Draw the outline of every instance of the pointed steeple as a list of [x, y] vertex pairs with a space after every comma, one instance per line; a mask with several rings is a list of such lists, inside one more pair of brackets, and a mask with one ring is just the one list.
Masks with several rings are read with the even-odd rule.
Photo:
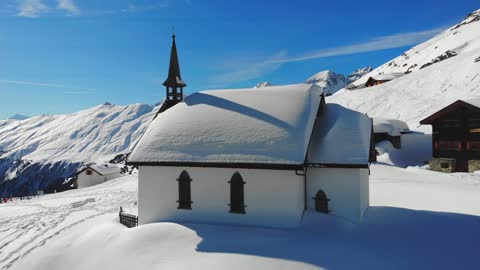
[[176, 45], [175, 38], [175, 34], [173, 34], [172, 37], [173, 43], [172, 43], [170, 59], [169, 70], [168, 76], [163, 85], [167, 87], [182, 87], [182, 88], [187, 86], [181, 77], [180, 68], [178, 58]]
[[183, 88], [187, 86], [181, 77], [176, 45], [175, 38], [175, 33], [172, 36], [173, 41], [171, 49], [170, 61], [169, 68], [168, 76], [163, 84], [166, 88], [166, 94], [165, 99], [157, 114], [162, 112], [170, 108], [178, 103], [183, 101]]

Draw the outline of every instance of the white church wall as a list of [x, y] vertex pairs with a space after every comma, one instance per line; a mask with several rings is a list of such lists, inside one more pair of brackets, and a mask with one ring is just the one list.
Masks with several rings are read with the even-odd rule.
[[[304, 210], [304, 177], [296, 175], [294, 171], [275, 170], [215, 168], [192, 168], [140, 166], [139, 171], [139, 186], [138, 190], [139, 204], [139, 223], [143, 224], [152, 222], [167, 221], [218, 223], [268, 226], [271, 227], [292, 227], [299, 224]], [[245, 208], [246, 214], [239, 214], [229, 213], [230, 193], [229, 181], [235, 172], [239, 172], [245, 182], [244, 189]], [[191, 190], [192, 210], [177, 209], [178, 205], [178, 184], [176, 180], [185, 168], [191, 179]]]
[[308, 168], [307, 173], [307, 208], [315, 210], [315, 202], [314, 198], [319, 189], [323, 190], [330, 201], [328, 202], [329, 206], [330, 214], [337, 216], [344, 217], [355, 222], [360, 221], [369, 204], [369, 173], [368, 169], [347, 168]]
[[91, 175], [87, 175], [86, 173], [87, 171], [86, 170], [81, 173], [78, 176], [77, 180], [78, 188], [83, 188], [95, 185], [102, 183], [106, 181], [106, 177], [101, 175], [94, 171], [93, 170]]

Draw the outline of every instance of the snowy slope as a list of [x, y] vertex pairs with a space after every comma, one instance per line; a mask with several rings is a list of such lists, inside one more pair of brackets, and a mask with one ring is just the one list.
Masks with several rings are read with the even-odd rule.
[[[378, 86], [352, 91], [342, 90], [328, 99], [328, 102], [335, 102], [355, 110], [367, 113], [371, 116], [399, 119], [407, 122], [411, 129], [418, 129], [419, 121], [447, 105], [459, 99], [480, 96], [480, 61], [475, 61], [480, 55], [480, 21], [473, 19], [478, 17], [480, 12], [478, 11], [471, 15], [463, 22], [441, 33], [432, 39], [413, 48], [386, 64], [379, 67], [359, 80], [355, 84], [365, 81], [370, 75], [380, 73], [405, 72], [413, 65], [412, 72], [402, 77]], [[431, 62], [448, 50], [455, 51], [456, 55], [420, 69], [424, 65]], [[423, 126], [420, 130], [430, 130]]]
[[151, 120], [155, 111], [154, 107], [142, 104], [135, 104], [127, 106], [121, 106], [105, 104], [72, 114], [66, 115], [45, 115], [33, 117], [22, 121], [12, 120], [0, 121], [0, 195], [9, 195], [16, 192], [21, 187], [26, 191], [47, 188], [51, 182], [69, 176], [84, 163], [100, 162], [100, 163], [108, 161], [118, 154], [129, 152], [135, 142], [141, 137]]
[[364, 83], [371, 76], [380, 74], [397, 73], [395, 72], [407, 73], [414, 72], [425, 68], [430, 65], [433, 65], [446, 59], [453, 58], [464, 53], [468, 53], [472, 51], [478, 51], [479, 47], [478, 41], [480, 34], [480, 9], [468, 15], [462, 22], [453, 26], [431, 39], [408, 50], [401, 55], [379, 67], [368, 73], [354, 84]]
[[480, 240], [480, 174], [443, 174], [412, 167], [405, 169], [382, 165], [373, 165], [371, 169], [370, 192], [371, 206], [360, 224], [353, 224], [341, 218], [307, 211], [300, 227], [291, 230], [197, 224], [156, 223], [128, 229], [118, 224], [118, 208], [123, 205], [130, 213], [136, 199], [137, 176], [126, 177], [89, 188], [48, 195], [27, 201], [15, 201], [0, 205], [0, 269], [72, 270], [89, 269], [240, 269], [472, 269], [476, 269], [480, 261], [478, 254], [478, 244]]

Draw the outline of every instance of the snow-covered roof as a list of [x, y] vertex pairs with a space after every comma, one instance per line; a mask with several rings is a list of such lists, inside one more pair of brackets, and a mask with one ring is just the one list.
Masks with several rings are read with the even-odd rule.
[[386, 133], [392, 136], [398, 136], [402, 133], [410, 131], [408, 125], [404, 122], [400, 120], [376, 117], [373, 120], [374, 129], [374, 133]]
[[121, 171], [122, 170], [118, 167], [110, 164], [97, 164], [86, 167], [92, 169], [101, 175], [107, 175], [111, 174], [120, 173]]
[[308, 164], [325, 165], [364, 165], [369, 164], [371, 138], [372, 120], [366, 115], [332, 103], [325, 106], [322, 116], [318, 118], [312, 137], [309, 148], [308, 159]]
[[305, 158], [321, 98], [322, 91], [318, 86], [310, 84], [297, 84], [285, 86], [276, 86], [254, 89], [222, 90], [215, 90], [198, 92], [189, 96], [182, 102], [160, 114], [155, 118], [129, 157], [127, 162], [140, 164], [145, 163], [186, 162], [203, 163], [242, 163], [289, 164], [299, 165], [304, 163]]
[[371, 77], [376, 80], [379, 81], [388, 81], [393, 80], [397, 78], [401, 77], [405, 75], [404, 73], [389, 73], [385, 74], [380, 74], [372, 76]]

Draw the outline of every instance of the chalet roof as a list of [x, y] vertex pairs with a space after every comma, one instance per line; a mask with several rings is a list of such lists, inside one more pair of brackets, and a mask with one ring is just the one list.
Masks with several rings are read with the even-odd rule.
[[404, 73], [388, 73], [386, 74], [380, 74], [372, 76], [370, 77], [373, 78], [374, 80], [381, 81], [388, 81], [393, 80], [397, 78], [401, 77], [405, 75]]
[[90, 168], [97, 172], [98, 174], [103, 175], [107, 175], [111, 174], [120, 173], [121, 171], [122, 170], [118, 167], [113, 165], [107, 164], [96, 164], [88, 167], [87, 168], [87, 169]]
[[322, 116], [318, 118], [315, 127], [310, 144], [307, 163], [309, 164], [320, 165], [369, 165], [372, 124], [372, 119], [366, 115], [332, 103], [325, 106]]
[[454, 110], [460, 106], [467, 106], [473, 110], [478, 111], [480, 112], [480, 97], [476, 97], [474, 98], [470, 98], [462, 99], [458, 100], [447, 106], [434, 113], [426, 118], [420, 121], [420, 124], [425, 125], [431, 124], [432, 122]]
[[176, 44], [175, 39], [175, 35], [173, 35], [172, 38], [173, 42], [172, 43], [169, 68], [168, 76], [163, 85], [167, 87], [185, 87], [186, 85], [184, 81], [182, 80], [180, 71], [180, 67], [178, 59]]
[[463, 101], [479, 108], [480, 108], [480, 97], [476, 97], [474, 98], [464, 99], [460, 99]]
[[128, 158], [129, 164], [152, 164], [180, 162], [247, 164], [273, 164], [294, 165], [304, 164], [310, 138], [321, 99], [322, 91], [318, 86], [309, 84], [298, 84], [285, 86], [273, 86], [268, 88], [228, 90], [217, 90], [197, 92], [185, 98], [184, 102], [179, 103], [168, 110], [160, 114], [154, 119], [144, 135]]

